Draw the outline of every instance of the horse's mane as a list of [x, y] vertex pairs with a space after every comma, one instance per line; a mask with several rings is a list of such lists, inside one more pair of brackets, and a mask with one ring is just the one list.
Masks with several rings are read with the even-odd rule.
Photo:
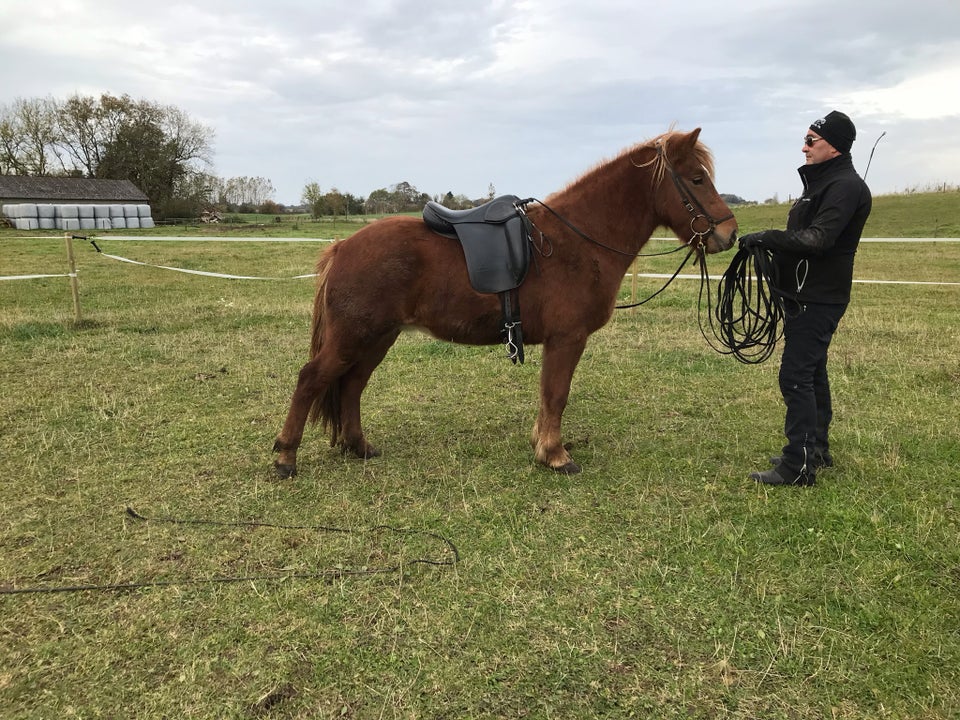
[[[651, 140], [640, 144], [620, 155], [631, 154], [639, 150], [649, 148], [660, 149], [650, 161], [643, 163], [634, 163], [638, 168], [653, 165], [654, 177], [654, 183], [659, 184], [667, 168], [667, 160], [669, 144], [676, 136], [685, 134], [677, 131], [671, 130]], [[697, 162], [703, 167], [710, 179], [714, 180], [714, 161], [712, 153], [705, 145], [698, 141], [694, 147], [694, 155]]]
[[[641, 142], [625, 149], [614, 158], [602, 160], [593, 167], [571, 182], [563, 190], [550, 194], [554, 196], [571, 188], [592, 174], [612, 163], [627, 159], [636, 167], [653, 167], [653, 184], [658, 186], [666, 171], [669, 145], [676, 137], [687, 134], [672, 129], [656, 137]], [[714, 177], [714, 160], [711, 151], [702, 143], [698, 141], [694, 148], [695, 159], [704, 169], [712, 181]], [[639, 162], [633, 158], [652, 150], [655, 154], [649, 161]]]

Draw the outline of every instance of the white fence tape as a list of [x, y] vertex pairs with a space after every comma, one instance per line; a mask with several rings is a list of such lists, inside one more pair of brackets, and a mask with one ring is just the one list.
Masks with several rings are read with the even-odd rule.
[[107, 258], [122, 262], [136, 265], [156, 268], [189, 274], [225, 279], [248, 280], [271, 280], [275, 281], [284, 280], [293, 280], [316, 277], [315, 273], [299, 275], [285, 278], [277, 277], [248, 276], [234, 275], [166, 266], [147, 263], [102, 252], [98, 253]]
[[7, 280], [24, 280], [35, 279], [50, 278], [73, 277], [78, 277], [77, 273], [68, 273], [66, 274], [38, 274], [30, 275], [8, 276], [0, 276], [0, 281]]
[[[119, 262], [200, 276], [223, 279], [269, 281], [297, 280], [316, 277], [315, 273], [303, 274], [290, 277], [278, 277], [235, 275], [152, 264], [106, 253], [93, 243], [99, 255]], [[960, 286], [960, 282], [937, 281], [884, 280], [854, 279], [854, 284], [878, 284], [932, 286]], [[205, 242], [329, 242], [328, 240], [309, 238], [218, 238], [214, 240], [201, 240]], [[959, 242], [958, 238], [863, 238], [860, 242]], [[76, 272], [66, 274], [46, 274], [7, 276], [0, 276], [0, 280], [19, 280], [66, 277], [77, 277]], [[198, 241], [195, 237], [161, 237], [115, 236], [109, 239], [120, 240]], [[634, 275], [639, 278], [664, 279], [672, 277], [672, 274], [650, 273], [638, 273]], [[677, 275], [676, 279], [693, 280], [701, 280], [700, 275]], [[634, 277], [633, 273], [627, 273], [626, 277]], [[83, 236], [75, 239], [88, 239]], [[46, 235], [39, 238], [46, 239]]]

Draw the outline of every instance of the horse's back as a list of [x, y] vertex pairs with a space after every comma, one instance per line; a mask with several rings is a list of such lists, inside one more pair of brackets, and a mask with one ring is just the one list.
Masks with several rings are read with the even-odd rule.
[[499, 304], [495, 295], [476, 293], [470, 285], [463, 253], [458, 242], [433, 232], [418, 217], [392, 216], [372, 223], [345, 240], [339, 241], [325, 251], [320, 263], [328, 265], [322, 287], [318, 287], [318, 300], [322, 291], [326, 314], [339, 324], [368, 328], [375, 332], [387, 332], [398, 327], [414, 326], [423, 329], [438, 338], [467, 344], [489, 344], [498, 342]]
[[[419, 277], [431, 275], [436, 267], [446, 266], [449, 272], [450, 263], [462, 262], [462, 255], [458, 258], [459, 249], [456, 243], [429, 230], [420, 219], [408, 216], [391, 216], [367, 225], [348, 238], [337, 242], [328, 249], [337, 281], [358, 277], [364, 284], [381, 289], [401, 283], [408, 284]], [[335, 282], [332, 274], [329, 281]]]

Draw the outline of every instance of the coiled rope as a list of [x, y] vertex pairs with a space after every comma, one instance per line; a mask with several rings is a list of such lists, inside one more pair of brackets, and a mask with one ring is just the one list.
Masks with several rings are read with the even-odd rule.
[[[712, 305], [709, 276], [704, 255], [700, 253], [698, 260], [701, 271], [701, 285], [698, 306], [698, 319], [701, 331], [708, 344], [719, 353], [733, 355], [738, 361], [748, 364], [760, 364], [771, 356], [782, 333], [782, 322], [784, 314], [783, 298], [776, 293], [776, 271], [770, 251], [759, 247], [739, 248], [718, 283], [716, 307]], [[703, 306], [705, 293], [707, 323], [713, 337], [709, 337], [705, 329]]]

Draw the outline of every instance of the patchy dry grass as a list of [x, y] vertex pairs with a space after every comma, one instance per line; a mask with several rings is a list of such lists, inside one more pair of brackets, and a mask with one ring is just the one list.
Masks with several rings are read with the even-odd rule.
[[[837, 468], [823, 472], [814, 489], [765, 489], [746, 479], [782, 443], [775, 363], [749, 368], [709, 351], [696, 327], [696, 285], [681, 281], [644, 309], [623, 313], [592, 339], [575, 378], [565, 429], [584, 474], [565, 478], [534, 465], [527, 438], [535, 413], [539, 349], [530, 347], [526, 366], [513, 368], [498, 349], [449, 346], [417, 334], [402, 335], [364, 396], [368, 435], [385, 453], [369, 463], [345, 459], [328, 447], [318, 428], [308, 432], [295, 482], [274, 479], [270, 450], [307, 345], [311, 281], [245, 282], [209, 279], [114, 263], [78, 247], [85, 325], [73, 327], [68, 284], [62, 279], [0, 283], [0, 495], [0, 585], [13, 588], [258, 576], [244, 583], [179, 584], [118, 592], [0, 595], [0, 713], [5, 717], [329, 717], [952, 718], [960, 714], [960, 528], [958, 522], [960, 291], [957, 287], [858, 285], [832, 354]], [[310, 271], [318, 248], [310, 244], [141, 243], [105, 248], [147, 262], [240, 274], [287, 276]], [[863, 246], [857, 276], [878, 279], [960, 280], [960, 245]], [[62, 242], [2, 241], [3, 273], [58, 272]], [[371, 529], [384, 524], [441, 534], [459, 547], [457, 566], [409, 565], [401, 572], [357, 576], [335, 572], [382, 568], [445, 551], [430, 535], [385, 535]], [[149, 516], [332, 526], [355, 531], [178, 525], [132, 521], [123, 511], [129, 504]]]

